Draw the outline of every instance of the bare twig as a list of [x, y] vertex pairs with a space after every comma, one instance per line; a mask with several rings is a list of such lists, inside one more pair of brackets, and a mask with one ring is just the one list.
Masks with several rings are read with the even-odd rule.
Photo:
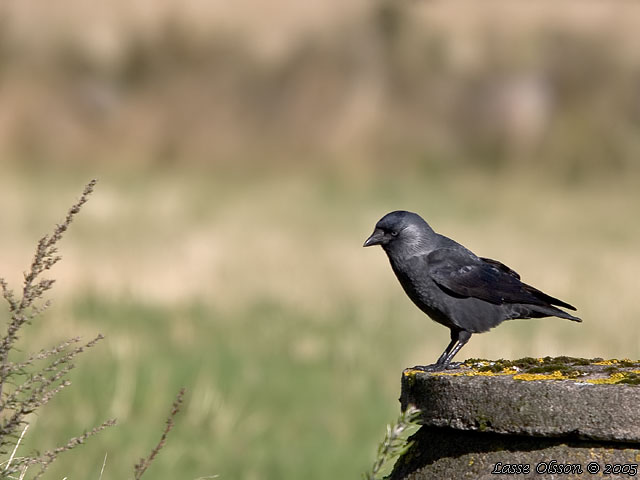
[[180, 390], [173, 404], [172, 409], [167, 419], [165, 428], [158, 444], [156, 445], [147, 458], [142, 458], [134, 467], [134, 479], [139, 480], [153, 461], [159, 452], [164, 447], [168, 435], [174, 426], [174, 418], [180, 410], [181, 404], [182, 404], [185, 392], [185, 388], [183, 386]]
[[46, 235], [39, 240], [29, 272], [25, 272], [21, 299], [17, 300], [14, 293], [8, 286], [4, 279], [0, 279], [0, 283], [3, 293], [3, 297], [8, 303], [11, 317], [6, 333], [2, 338], [0, 342], [0, 398], [7, 379], [12, 373], [11, 369], [7, 368], [8, 356], [18, 338], [18, 332], [20, 328], [42, 310], [47, 308], [47, 303], [30, 314], [26, 311], [33, 305], [34, 300], [41, 298], [44, 293], [52, 287], [54, 280], [46, 279], [38, 279], [39, 275], [45, 270], [49, 269], [58, 262], [61, 258], [57, 253], [56, 245], [66, 231], [76, 215], [87, 201], [98, 180], [93, 179], [87, 184], [78, 202], [70, 208], [62, 224], [57, 224], [51, 236]]
[[[50, 305], [50, 301], [42, 301], [44, 294], [54, 285], [54, 280], [40, 277], [44, 272], [54, 266], [61, 258], [58, 254], [57, 245], [82, 207], [86, 203], [96, 184], [96, 179], [86, 185], [80, 198], [68, 211], [63, 222], [56, 225], [51, 235], [46, 235], [39, 240], [29, 271], [25, 272], [22, 290], [17, 296], [4, 279], [0, 278], [2, 297], [8, 303], [9, 318], [4, 335], [0, 336], [0, 452], [9, 445], [14, 448], [0, 475], [4, 478], [16, 478], [12, 475], [20, 471], [20, 479], [25, 477], [28, 466], [39, 465], [40, 471], [33, 478], [39, 478], [58, 455], [83, 443], [90, 437], [115, 424], [115, 420], [110, 420], [78, 437], [72, 438], [64, 445], [43, 454], [34, 453], [28, 456], [16, 457], [16, 453], [28, 428], [27, 415], [38, 410], [71, 383], [66, 377], [73, 367], [76, 356], [105, 338], [100, 334], [85, 344], [75, 345], [81, 341], [79, 337], [68, 339], [49, 349], [43, 349], [21, 361], [10, 361], [10, 356], [23, 326], [30, 323]], [[18, 433], [24, 424], [22, 431], [18, 439]]]
[[39, 464], [41, 468], [40, 472], [34, 476], [34, 480], [40, 478], [47, 468], [55, 461], [59, 454], [70, 450], [84, 443], [89, 438], [97, 434], [107, 428], [116, 425], [116, 419], [109, 419], [98, 426], [87, 432], [86, 432], [78, 437], [71, 438], [66, 444], [53, 450], [45, 452], [44, 454], [39, 457], [30, 460], [28, 464]]

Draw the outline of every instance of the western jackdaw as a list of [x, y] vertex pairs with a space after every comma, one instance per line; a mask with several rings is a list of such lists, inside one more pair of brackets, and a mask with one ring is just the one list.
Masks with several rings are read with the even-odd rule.
[[431, 370], [445, 369], [457, 353], [469, 340], [472, 334], [484, 332], [509, 319], [522, 319], [554, 316], [574, 321], [581, 322], [580, 318], [571, 315], [555, 306], [576, 310], [573, 306], [522, 282], [519, 274], [499, 261], [477, 256], [465, 247], [451, 239], [437, 233], [417, 214], [406, 211], [393, 211], [378, 221], [372, 234], [365, 242], [363, 246], [381, 245], [388, 257], [393, 270], [408, 297], [425, 313], [435, 321], [449, 328], [451, 332], [451, 341], [434, 366], [426, 367]]

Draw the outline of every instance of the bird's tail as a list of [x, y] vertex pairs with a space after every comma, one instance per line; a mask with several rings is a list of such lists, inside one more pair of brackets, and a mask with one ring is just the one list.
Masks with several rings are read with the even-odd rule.
[[582, 322], [582, 319], [553, 306], [539, 306], [531, 306], [531, 313], [533, 317], [542, 317], [553, 316], [577, 322]]

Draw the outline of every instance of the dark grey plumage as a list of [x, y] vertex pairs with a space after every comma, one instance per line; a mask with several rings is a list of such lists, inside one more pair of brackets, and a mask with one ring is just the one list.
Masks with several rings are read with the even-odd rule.
[[451, 341], [433, 368], [446, 368], [457, 353], [468, 341], [473, 333], [485, 332], [506, 320], [547, 317], [554, 316], [578, 322], [582, 320], [556, 307], [577, 310], [573, 306], [522, 282], [518, 273], [498, 261], [477, 256], [462, 245], [436, 232], [417, 214], [405, 211], [395, 211], [386, 215], [378, 222], [372, 235], [365, 241], [364, 246], [381, 245], [388, 257], [393, 270], [409, 298], [424, 312], [435, 321], [449, 328], [451, 332]]

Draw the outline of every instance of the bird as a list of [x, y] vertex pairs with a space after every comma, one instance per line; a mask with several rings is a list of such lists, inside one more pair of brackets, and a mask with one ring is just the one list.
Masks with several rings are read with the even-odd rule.
[[388, 257], [393, 271], [407, 295], [416, 306], [436, 322], [450, 329], [450, 342], [435, 364], [418, 368], [429, 371], [437, 371], [456, 367], [451, 364], [453, 358], [475, 333], [483, 333], [507, 320], [549, 317], [553, 316], [577, 322], [583, 321], [558, 307], [576, 311], [574, 306], [551, 296], [523, 282], [517, 272], [497, 260], [478, 256], [459, 243], [434, 231], [428, 223], [416, 213], [398, 210], [387, 214], [378, 221], [373, 232], [364, 243], [364, 247], [380, 245]]

